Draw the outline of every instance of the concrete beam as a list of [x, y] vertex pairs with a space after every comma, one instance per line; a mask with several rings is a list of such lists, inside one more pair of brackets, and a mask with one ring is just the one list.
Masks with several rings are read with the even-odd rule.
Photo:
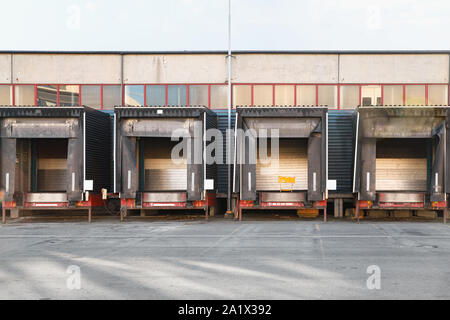
[[383, 55], [371, 54], [344, 54], [340, 56], [340, 82], [343, 83], [449, 83], [449, 59], [447, 54], [435, 54], [431, 55], [423, 54], [387, 54]]
[[233, 60], [232, 79], [233, 82], [249, 83], [262, 83], [266, 82], [285, 83], [337, 83], [338, 79], [338, 55], [334, 54], [253, 54], [237, 54]]
[[227, 78], [227, 71], [226, 56], [221, 54], [179, 54], [175, 55], [124, 55], [124, 83], [225, 83]]
[[11, 55], [9, 54], [0, 54], [0, 83], [10, 83], [11, 81]]
[[71, 54], [15, 54], [13, 57], [13, 83], [78, 83], [82, 84], [85, 83], [89, 84], [102, 83], [120, 84], [121, 80], [120, 75], [120, 55]]

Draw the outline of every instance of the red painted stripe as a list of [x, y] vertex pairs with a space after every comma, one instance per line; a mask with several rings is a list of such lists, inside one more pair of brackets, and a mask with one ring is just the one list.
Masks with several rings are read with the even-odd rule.
[[273, 106], [275, 106], [275, 84], [274, 84], [272, 89], [274, 90], [272, 90], [273, 96], [273, 100], [272, 98]]
[[168, 104], [168, 86], [166, 83], [165, 88], [165, 106], [169, 105]]
[[147, 102], [147, 87], [148, 86], [144, 85], [144, 97], [143, 104], [144, 106], [148, 105]]
[[57, 106], [60, 106], [60, 86], [58, 83], [57, 88]]

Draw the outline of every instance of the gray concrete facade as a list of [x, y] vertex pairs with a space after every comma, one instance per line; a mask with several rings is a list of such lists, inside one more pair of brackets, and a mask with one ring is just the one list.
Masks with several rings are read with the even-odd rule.
[[[107, 84], [136, 83], [225, 83], [227, 78], [226, 52], [196, 53], [78, 53], [0, 52], [0, 83], [14, 83], [18, 84], [33, 83], [65, 83], [88, 84], [102, 83]], [[379, 53], [373, 52], [359, 53], [337, 52], [333, 53], [307, 52], [299, 53], [281, 52], [241, 53], [237, 52], [233, 54], [232, 81], [236, 83], [406, 83], [449, 83], [449, 53], [442, 52], [392, 53]]]

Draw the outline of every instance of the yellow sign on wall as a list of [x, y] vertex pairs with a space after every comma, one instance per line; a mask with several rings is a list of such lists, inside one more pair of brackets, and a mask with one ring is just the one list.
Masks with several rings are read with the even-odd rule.
[[279, 176], [278, 179], [278, 183], [288, 183], [295, 184], [295, 177], [289, 177], [283, 176]]
[[[295, 183], [295, 177], [281, 176], [278, 177], [278, 182], [280, 185], [280, 192], [283, 191], [292, 191]], [[289, 188], [283, 188], [283, 184], [288, 184], [289, 186]]]

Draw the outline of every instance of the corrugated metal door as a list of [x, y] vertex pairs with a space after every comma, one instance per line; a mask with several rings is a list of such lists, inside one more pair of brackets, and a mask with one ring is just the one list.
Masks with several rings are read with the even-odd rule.
[[[223, 163], [217, 165], [218, 193], [226, 193], [228, 184], [228, 166], [226, 161], [227, 157], [227, 146], [226, 142], [228, 138], [226, 131], [228, 127], [228, 110], [212, 110], [217, 114], [218, 120], [218, 128], [221, 132], [223, 137]], [[234, 129], [235, 127], [236, 111], [231, 109], [231, 128]], [[231, 136], [231, 143], [230, 150], [234, 153], [234, 133]], [[233, 177], [233, 164], [231, 167], [231, 174]], [[234, 156], [232, 153], [231, 159], [234, 160]]]
[[353, 173], [353, 157], [354, 147], [353, 143], [354, 131], [354, 118], [355, 110], [328, 110], [328, 180], [336, 180], [337, 185], [336, 190], [328, 191], [331, 193], [352, 193]]
[[[279, 177], [295, 177], [295, 183], [293, 186], [293, 190], [308, 190], [308, 172], [307, 149], [307, 139], [279, 139], [279, 162], [278, 167], [267, 164], [261, 163], [258, 151], [258, 160], [256, 166], [256, 190], [261, 191], [268, 191], [270, 190], [279, 191], [280, 189]], [[267, 153], [271, 157], [271, 149], [270, 138], [267, 145], [268, 149]], [[283, 184], [282, 188], [287, 190], [291, 186], [287, 184]]]
[[145, 146], [144, 155], [144, 191], [179, 191], [187, 189], [187, 165], [185, 161], [180, 164], [172, 161], [171, 156], [172, 148], [180, 142], [176, 141], [172, 141], [167, 138], [147, 138], [142, 145]]
[[37, 169], [37, 192], [47, 192], [66, 191], [67, 181], [66, 182], [67, 160], [67, 139], [36, 139], [37, 149], [37, 159], [36, 163]]
[[377, 141], [376, 176], [376, 191], [427, 191], [427, 141], [424, 139], [390, 139], [386, 140]]

